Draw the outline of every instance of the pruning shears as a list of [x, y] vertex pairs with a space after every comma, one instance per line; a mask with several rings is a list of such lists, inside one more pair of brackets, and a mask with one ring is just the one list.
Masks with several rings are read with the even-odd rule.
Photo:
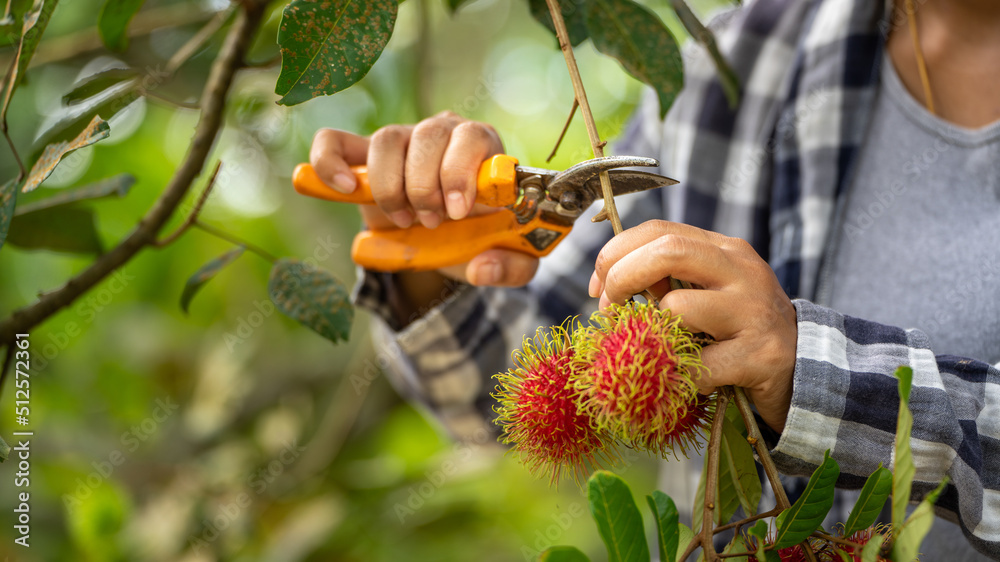
[[[603, 157], [586, 160], [561, 172], [518, 165], [517, 159], [500, 153], [484, 161], [478, 173], [476, 202], [503, 210], [458, 220], [447, 220], [433, 230], [417, 224], [408, 228], [372, 229], [363, 231], [354, 238], [351, 255], [355, 263], [374, 271], [431, 270], [467, 262], [484, 251], [496, 248], [510, 249], [541, 257], [551, 252], [572, 228], [574, 222], [602, 193], [598, 175], [604, 171], [609, 171], [614, 195], [624, 195], [679, 183], [665, 176], [622, 168], [659, 166], [657, 159], [628, 156]], [[366, 205], [375, 204], [369, 186], [366, 166], [351, 167], [357, 178], [357, 188], [350, 194], [343, 194], [325, 184], [309, 164], [299, 164], [293, 172], [293, 185], [298, 193], [325, 200]]]

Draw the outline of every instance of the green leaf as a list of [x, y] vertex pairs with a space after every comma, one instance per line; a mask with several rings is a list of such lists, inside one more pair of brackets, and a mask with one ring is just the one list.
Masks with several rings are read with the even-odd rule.
[[735, 108], [739, 102], [740, 92], [739, 80], [732, 68], [720, 52], [714, 35], [711, 30], [705, 27], [693, 12], [684, 0], [670, 0], [675, 12], [687, 31], [695, 40], [706, 48], [715, 66], [720, 78], [720, 83], [727, 98], [730, 108]]
[[[591, 0], [559, 0], [560, 10], [566, 25], [571, 45], [577, 46], [589, 37], [586, 16], [588, 4]], [[546, 0], [529, 0], [529, 7], [533, 17], [555, 35], [555, 27]]]
[[292, 0], [284, 10], [279, 27], [278, 38], [282, 59], [280, 74], [276, 84], [275, 93], [282, 96], [278, 103], [284, 105], [294, 105], [321, 95], [330, 95], [351, 86], [365, 76], [381, 54], [392, 33], [398, 7], [396, 0]]
[[3, 101], [0, 107], [0, 118], [5, 119], [11, 98], [13, 94], [28, 68], [31, 59], [38, 45], [52, 15], [58, 3], [58, 0], [36, 0], [34, 7], [24, 15], [21, 35], [16, 56], [17, 63], [11, 67], [6, 84]]
[[143, 5], [144, 0], [106, 0], [98, 17], [98, 32], [103, 42], [110, 50], [122, 52], [126, 50], [128, 45], [128, 38], [127, 29], [130, 22]]
[[644, 533], [642, 519], [628, 486], [623, 479], [607, 471], [596, 471], [588, 481], [588, 497], [591, 510], [608, 553], [609, 562], [649, 562], [650, 556]]
[[200, 288], [209, 281], [227, 265], [235, 260], [243, 254], [245, 246], [238, 246], [205, 264], [200, 268], [187, 280], [182, 293], [180, 301], [180, 307], [186, 315], [189, 311], [189, 306], [191, 301]]
[[15, 212], [18, 185], [17, 178], [13, 178], [0, 187], [0, 248], [2, 248], [6, 240], [10, 224]]
[[539, 562], [589, 562], [589, 558], [577, 548], [570, 546], [555, 546], [544, 551], [539, 558]]
[[749, 530], [749, 534], [757, 539], [755, 549], [756, 553], [756, 557], [759, 562], [766, 562], [767, 558], [765, 552], [765, 548], [768, 532], [769, 534], [769, 526], [765, 520], [758, 520], [753, 527]]
[[674, 37], [655, 13], [631, 0], [591, 0], [586, 14], [587, 28], [596, 48], [603, 53], [617, 59], [629, 74], [654, 88], [659, 98], [661, 119], [665, 115], [683, 85], [683, 66], [679, 48]]
[[100, 93], [127, 80], [133, 80], [137, 78], [138, 74], [134, 69], [128, 69], [114, 68], [91, 75], [85, 78], [80, 82], [75, 85], [73, 89], [62, 98], [63, 103], [67, 105], [74, 105]]
[[657, 541], [659, 546], [660, 558], [662, 562], [676, 562], [679, 534], [678, 526], [679, 518], [677, 509], [672, 499], [662, 492], [657, 490], [645, 498], [653, 513], [657, 531]]
[[844, 536], [849, 536], [874, 524], [886, 501], [892, 489], [892, 473], [880, 464], [867, 480], [845, 524]]
[[913, 374], [912, 369], [908, 367], [899, 367], [894, 374], [899, 380], [900, 405], [898, 415], [893, 464], [892, 499], [892, 517], [893, 535], [897, 536], [904, 522], [906, 514], [906, 508], [909, 502], [912, 484], [915, 474], [915, 467], [912, 456], [911, 439], [913, 421], [912, 414], [908, 406]]
[[61, 141], [50, 144], [46, 147], [42, 155], [35, 163], [28, 174], [21, 192], [27, 193], [38, 187], [52, 172], [64, 156], [76, 149], [83, 148], [108, 137], [110, 129], [106, 121], [102, 120], [99, 116], [95, 116], [87, 127], [69, 142]]
[[270, 298], [281, 312], [333, 342], [347, 340], [353, 318], [353, 310], [347, 290], [341, 282], [328, 272], [294, 259], [285, 258], [277, 261], [271, 271], [268, 288]]
[[866, 543], [861, 552], [861, 562], [877, 562], [878, 560], [884, 538], [880, 533], [874, 533], [867, 544]]
[[819, 527], [832, 506], [834, 499], [835, 484], [840, 472], [839, 466], [829, 455], [829, 450], [826, 450], [822, 464], [814, 472], [800, 498], [788, 509], [776, 516], [776, 536], [774, 544], [777, 549], [793, 546], [803, 541]]
[[15, 212], [15, 216], [21, 215], [36, 211], [74, 203], [81, 201], [90, 200], [113, 196], [124, 197], [129, 191], [136, 181], [135, 177], [129, 174], [121, 174], [77, 189], [63, 190], [59, 194], [18, 206]]
[[27, 249], [44, 249], [63, 252], [86, 254], [99, 254], [103, 252], [103, 246], [97, 230], [94, 212], [90, 209], [70, 207], [55, 207], [16, 215], [11, 222], [7, 240], [10, 244]]
[[892, 561], [897, 562], [910, 562], [918, 557], [920, 545], [932, 526], [935, 516], [933, 509], [933, 505], [947, 484], [949, 480], [946, 476], [935, 490], [931, 492], [924, 498], [897, 532], [894, 525], [895, 538], [892, 549]]
[[751, 516], [756, 515], [762, 492], [762, 487], [757, 471], [752, 448], [746, 438], [746, 428], [742, 421], [738, 425], [734, 424], [730, 417], [726, 416], [723, 421], [720, 463], [725, 462], [732, 489], [745, 513]]
[[681, 523], [678, 526], [678, 534], [679, 536], [677, 552], [681, 555], [690, 547], [691, 542], [695, 540], [695, 535], [692, 529]]
[[9, 455], [11, 448], [1, 436], [0, 438], [0, 463], [5, 461]]
[[[726, 546], [722, 552], [726, 554], [730, 554], [748, 551], [748, 547], [742, 535], [736, 534], [730, 542]], [[729, 560], [739, 560], [737, 558]]]
[[42, 134], [30, 159], [33, 163], [42, 157], [43, 149], [48, 145], [73, 139], [88, 127], [94, 116], [102, 116], [109, 119], [141, 97], [133, 87], [118, 92], [82, 111], [78, 116], [65, 118], [56, 123]]

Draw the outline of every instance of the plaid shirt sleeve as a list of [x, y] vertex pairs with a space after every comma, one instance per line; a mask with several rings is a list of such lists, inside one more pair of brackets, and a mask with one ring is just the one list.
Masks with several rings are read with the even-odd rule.
[[842, 468], [838, 487], [859, 488], [880, 463], [891, 469], [899, 396], [894, 370], [901, 365], [912, 367], [914, 375], [910, 404], [913, 415], [912, 447], [916, 473], [912, 490], [914, 501], [923, 498], [947, 475], [950, 481], [935, 506], [940, 516], [959, 523], [973, 547], [995, 559], [1000, 558], [1000, 371], [987, 363], [953, 356], [935, 356], [924, 333], [861, 320], [803, 300], [796, 300], [798, 339], [792, 403], [785, 429], [772, 452], [780, 470], [789, 474], [808, 475], [820, 464], [827, 449]]

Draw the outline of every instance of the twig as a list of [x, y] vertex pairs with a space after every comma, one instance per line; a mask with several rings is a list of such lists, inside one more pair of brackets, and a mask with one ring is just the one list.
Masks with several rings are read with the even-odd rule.
[[241, 12], [227, 34], [226, 39], [213, 65], [202, 96], [202, 111], [187, 155], [162, 193], [131, 234], [60, 288], [48, 293], [30, 306], [14, 311], [12, 315], [0, 322], [0, 341], [10, 341], [15, 333], [27, 331], [68, 305], [134, 256], [144, 248], [153, 244], [157, 235], [188, 192], [193, 182], [201, 172], [222, 124], [227, 96], [237, 71], [241, 66], [252, 39], [259, 27], [265, 10], [266, 1], [256, 0], [249, 3], [251, 8]]
[[[585, 122], [588, 135], [595, 157], [604, 157], [603, 148], [605, 144], [600, 138], [579, 71], [559, 4], [559, 0], [545, 0], [549, 8], [561, 49], [565, 57], [575, 95]], [[613, 196], [609, 173], [605, 171], [599, 174], [604, 202], [604, 210], [613, 227], [615, 236], [623, 231]]]
[[171, 234], [152, 243], [152, 246], [159, 248], [165, 247], [172, 243], [177, 239], [188, 229], [195, 223], [214, 186], [216, 178], [222, 166], [222, 162], [218, 161], [207, 183], [206, 187], [197, 200], [189, 215], [177, 230]]
[[[780, 480], [778, 471], [770, 455], [764, 442], [744, 390], [740, 387], [724, 387], [721, 391], [734, 394], [736, 404], [747, 427], [748, 431], [747, 441], [753, 446], [763, 467], [775, 496], [778, 509], [782, 511], [791, 506]], [[817, 558], [806, 540], [800, 544], [808, 562], [816, 562]]]
[[777, 507], [782, 510], [789, 508], [791, 505], [780, 481], [779, 473], [770, 455], [755, 419], [748, 400], [744, 391], [741, 387], [724, 387], [723, 391], [728, 391], [733, 393], [737, 407], [748, 429], [748, 435], [747, 440], [754, 448], [775, 495]]
[[197, 103], [183, 102], [170, 98], [153, 90], [142, 88], [140, 88], [136, 91], [141, 95], [145, 96], [154, 100], [158, 100], [163, 102], [170, 106], [178, 108], [194, 110], [198, 110], [201, 108]]
[[192, 226], [231, 243], [242, 246], [270, 262], [275, 263], [278, 258], [264, 250], [258, 246], [233, 235], [197, 220], [192, 223]]
[[778, 515], [782, 510], [778, 508], [773, 509], [738, 521], [716, 527], [713, 531], [714, 535], [732, 528], [736, 528], [738, 533], [739, 527], [758, 520]]
[[[706, 481], [702, 519], [702, 526], [699, 535], [704, 557], [708, 562], [712, 562], [718, 558], [713, 542], [713, 530], [715, 515], [716, 492], [718, 487], [718, 481], [719, 465], [724, 415], [716, 415], [713, 420], [707, 452]], [[717, 396], [716, 403], [716, 412], [721, 414], [725, 412], [731, 397], [726, 393], [719, 392]], [[687, 555], [680, 559], [685, 559]]]
[[12, 139], [9, 134], [8, 126], [6, 120], [6, 115], [3, 115], [2, 119], [0, 119], [0, 127], [14, 157], [19, 169], [19, 175], [15, 181], [18, 183], [27, 175], [27, 171]]
[[568, 130], [579, 104], [576, 98], [574, 97], [573, 103], [568, 117], [556, 142], [551, 152], [545, 162], [550, 162], [555, 156]]
[[219, 30], [232, 13], [232, 8], [217, 13], [183, 45], [174, 54], [168, 61], [164, 70], [172, 76], [188, 60]]
[[864, 548], [864, 545], [839, 537], [836, 537], [819, 531], [816, 531], [811, 534], [814, 536], [833, 543], [846, 546], [849, 546], [856, 549], [860, 549]]

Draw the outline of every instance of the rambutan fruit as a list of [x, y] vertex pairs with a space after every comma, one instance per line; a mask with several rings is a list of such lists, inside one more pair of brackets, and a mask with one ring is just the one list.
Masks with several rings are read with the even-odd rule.
[[695, 381], [703, 368], [700, 357], [701, 345], [680, 324], [680, 319], [655, 305], [631, 302], [625, 305], [613, 305], [609, 313], [597, 312], [591, 319], [591, 326], [578, 330], [577, 347], [571, 378], [581, 411], [592, 417], [597, 428], [635, 448], [645, 448], [664, 456], [677, 447], [686, 455], [686, 446], [698, 447], [711, 412], [708, 399], [698, 395]]
[[510, 445], [530, 471], [537, 475], [549, 472], [552, 484], [557, 482], [563, 471], [569, 470], [577, 483], [582, 482], [594, 469], [614, 464], [618, 457], [616, 442], [597, 430], [589, 416], [578, 410], [570, 380], [574, 364], [573, 336], [563, 326], [548, 329], [538, 329], [534, 338], [524, 338], [522, 348], [514, 353], [515, 368], [493, 376], [500, 381], [498, 391], [492, 395], [499, 402], [495, 409], [498, 416], [496, 422], [502, 429], [501, 442]]
[[[891, 525], [883, 524], [878, 525], [857, 531], [850, 536], [845, 538], [848, 542], [860, 545], [860, 547], [844, 544], [838, 544], [837, 548], [848, 555], [850, 560], [857, 562], [861, 561], [862, 548], [870, 542], [876, 535], [876, 533], [884, 538], [892, 534]], [[880, 562], [888, 560], [880, 555], [876, 558]]]

